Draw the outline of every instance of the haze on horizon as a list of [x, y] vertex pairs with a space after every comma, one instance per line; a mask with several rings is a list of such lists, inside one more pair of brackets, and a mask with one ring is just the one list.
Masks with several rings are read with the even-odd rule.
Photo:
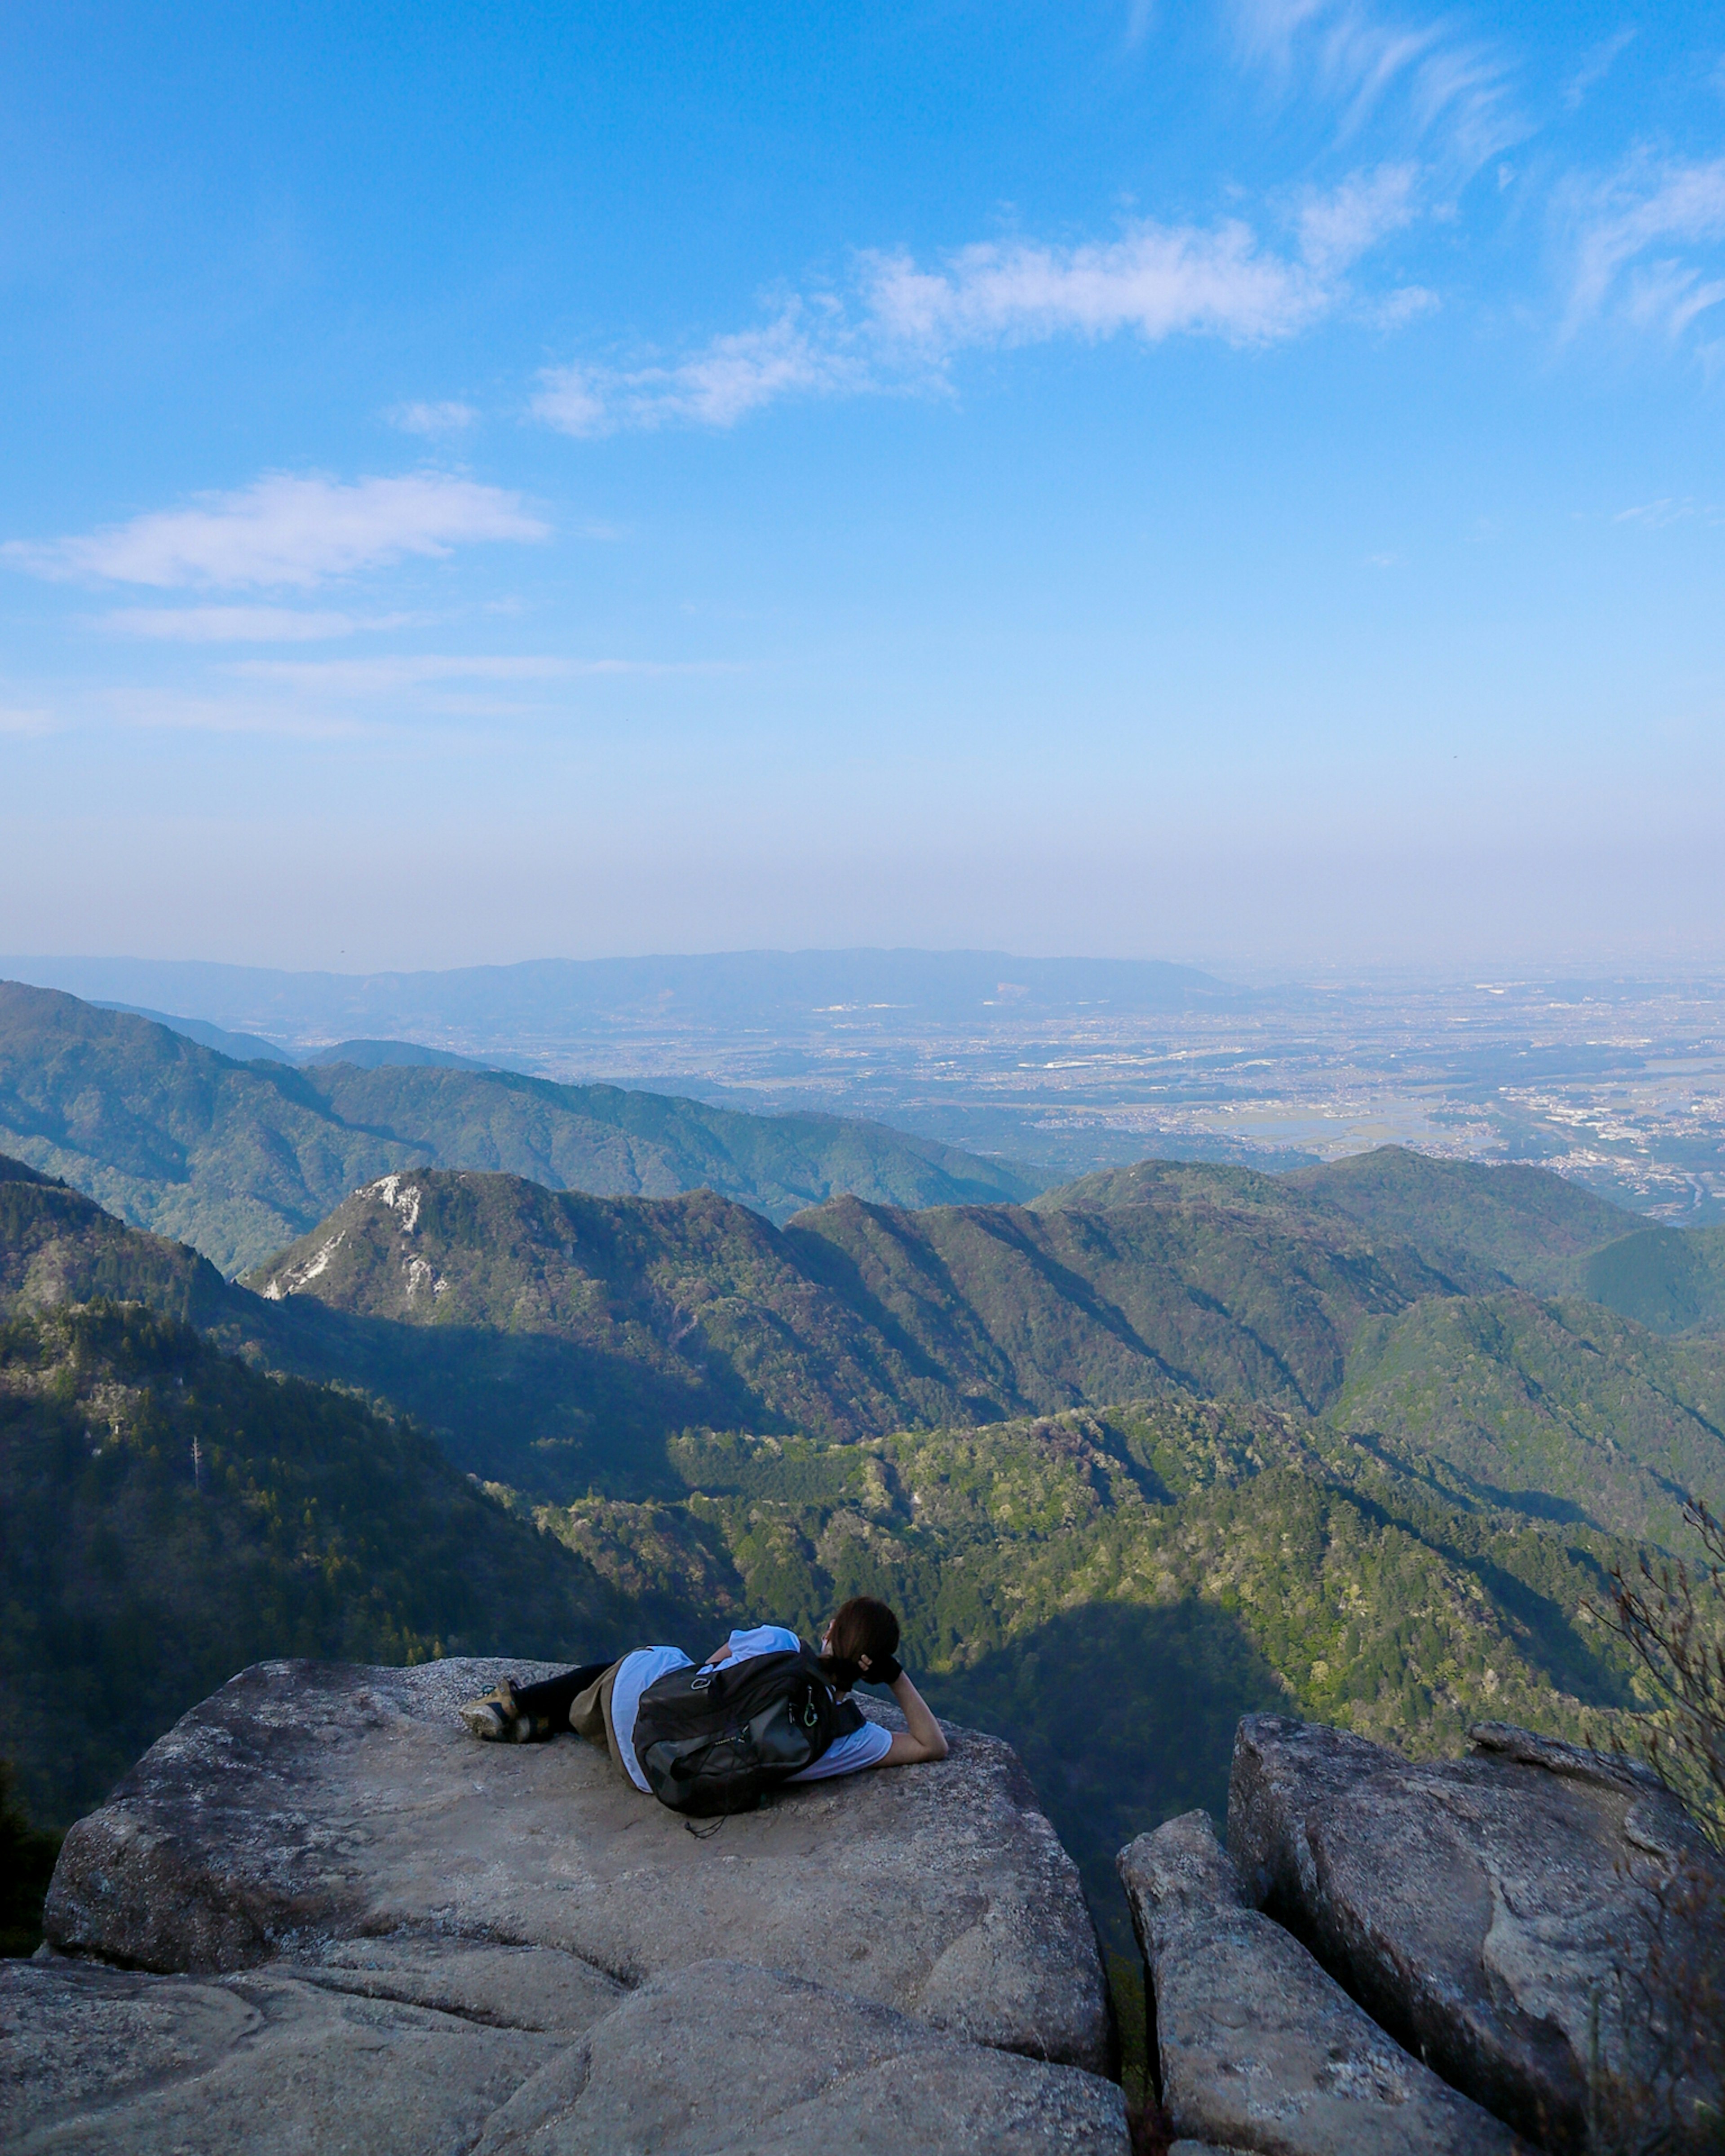
[[0, 505], [0, 948], [357, 970], [672, 951], [901, 946], [1168, 957], [1230, 973], [1327, 965], [1690, 967], [1725, 963], [1721, 569], [1725, 567], [1725, 29], [1695, 0], [1640, 13], [1334, 0], [1100, 1], [1069, 8], [886, 5], [842, 20], [787, 7], [478, 10], [112, 5], [12, 16], [0, 33], [6, 483]]

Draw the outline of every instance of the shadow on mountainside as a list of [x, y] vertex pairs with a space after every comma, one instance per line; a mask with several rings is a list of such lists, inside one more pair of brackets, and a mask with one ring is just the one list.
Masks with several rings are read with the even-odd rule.
[[919, 1680], [938, 1713], [1005, 1737], [1019, 1752], [1060, 1837], [1079, 1866], [1086, 1896], [1107, 1946], [1132, 1952], [1129, 1922], [1113, 1866], [1117, 1851], [1134, 1836], [1183, 1811], [1201, 1806], [1219, 1820], [1224, 1816], [1235, 1727], [1245, 1713], [1288, 1707], [1286, 1689], [1237, 1617], [1208, 1603], [1190, 1599], [1164, 1606], [1098, 1603], [1064, 1612], [961, 1671]]

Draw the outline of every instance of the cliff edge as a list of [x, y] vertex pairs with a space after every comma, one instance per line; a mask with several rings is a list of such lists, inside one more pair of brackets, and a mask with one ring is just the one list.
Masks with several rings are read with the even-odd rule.
[[20, 2151], [252, 2152], [457, 2149], [501, 2156], [778, 2150], [1076, 2151], [1124, 2156], [1127, 2138], [1100, 1958], [1076, 1877], [1009, 1747], [958, 1728], [944, 1763], [779, 1792], [770, 1807], [704, 1835], [622, 1784], [602, 1753], [572, 1738], [528, 1748], [476, 1745], [454, 1718], [457, 1702], [534, 1665], [462, 1659], [401, 1670], [275, 1661], [247, 1670], [185, 1717], [67, 1839], [48, 1899], [44, 1956], [0, 1967], [0, 2072], [13, 2091], [3, 2146]]

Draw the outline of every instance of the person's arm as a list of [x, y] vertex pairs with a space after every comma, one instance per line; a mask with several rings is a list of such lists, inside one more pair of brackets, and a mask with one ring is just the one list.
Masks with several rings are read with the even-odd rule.
[[906, 1720], [906, 1730], [893, 1733], [890, 1748], [877, 1763], [881, 1768], [936, 1761], [947, 1758], [949, 1747], [942, 1729], [906, 1673], [901, 1673], [890, 1687]]
[[711, 1655], [703, 1666], [712, 1667], [731, 1658], [732, 1650], [728, 1640]]

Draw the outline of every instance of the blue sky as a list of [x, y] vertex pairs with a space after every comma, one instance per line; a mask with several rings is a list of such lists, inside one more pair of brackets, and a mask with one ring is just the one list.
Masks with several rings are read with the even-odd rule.
[[386, 8], [14, 9], [1, 30], [0, 949], [173, 955], [355, 968], [651, 950], [891, 942], [1178, 957], [1239, 970], [1339, 963], [1712, 963], [1724, 958], [1725, 27], [1702, 6], [1426, 11], [1355, 0], [1035, 6]]

